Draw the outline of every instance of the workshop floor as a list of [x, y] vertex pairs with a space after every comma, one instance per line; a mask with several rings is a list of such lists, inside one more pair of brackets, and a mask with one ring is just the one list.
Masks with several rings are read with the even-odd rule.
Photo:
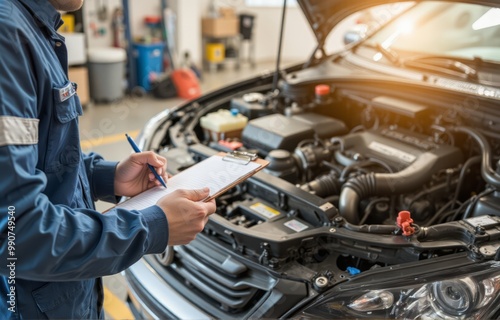
[[[130, 147], [125, 138], [125, 132], [133, 137], [137, 135], [145, 123], [154, 115], [165, 109], [171, 108], [185, 101], [179, 98], [169, 99], [156, 99], [150, 96], [127, 98], [108, 104], [95, 104], [87, 106], [84, 110], [84, 114], [80, 119], [80, 128], [82, 151], [87, 152], [97, 152], [108, 160], [118, 161], [129, 155], [131, 151]], [[227, 84], [242, 80], [274, 69], [274, 62], [260, 63], [253, 69], [245, 63], [238, 71], [229, 67], [222, 70], [204, 72], [201, 84], [203, 94], [221, 87]], [[107, 319], [133, 319], [132, 315], [125, 304], [126, 290], [126, 284], [121, 276], [104, 277], [105, 289], [105, 301], [104, 306], [106, 313]], [[110, 207], [108, 203], [98, 202], [96, 205], [98, 210], [102, 212]], [[284, 63], [281, 65], [288, 65], [291, 63]]]

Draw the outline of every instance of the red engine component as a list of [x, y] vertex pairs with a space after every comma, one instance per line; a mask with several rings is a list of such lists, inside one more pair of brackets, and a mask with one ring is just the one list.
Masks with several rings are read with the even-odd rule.
[[325, 84], [320, 84], [315, 86], [315, 94], [318, 96], [325, 96], [330, 94], [330, 86]]
[[232, 150], [236, 150], [242, 147], [243, 147], [243, 143], [241, 141], [237, 141], [231, 140], [225, 139], [227, 140], [219, 140], [218, 144], [224, 147], [228, 148]]
[[399, 228], [401, 228], [403, 235], [408, 236], [412, 236], [415, 232], [415, 228], [410, 225], [414, 222], [409, 211], [400, 211], [398, 214], [397, 220], [397, 224]]

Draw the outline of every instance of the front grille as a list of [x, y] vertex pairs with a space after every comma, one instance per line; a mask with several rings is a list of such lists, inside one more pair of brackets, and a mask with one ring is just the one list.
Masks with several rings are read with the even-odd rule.
[[196, 239], [188, 245], [175, 247], [175, 257], [173, 263], [163, 271], [170, 276], [166, 280], [172, 285], [172, 278], [176, 279], [177, 284], [184, 286], [185, 290], [175, 286], [184, 295], [200, 307], [215, 316], [220, 317], [222, 312], [226, 315], [244, 315], [255, 307], [276, 284], [276, 280], [261, 270], [249, 267], [233, 257], [229, 250], [216, 246], [205, 236], [201, 234]]

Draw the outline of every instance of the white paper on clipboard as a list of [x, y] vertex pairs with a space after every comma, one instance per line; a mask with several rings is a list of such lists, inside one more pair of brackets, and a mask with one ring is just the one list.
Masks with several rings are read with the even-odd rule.
[[228, 161], [225, 153], [220, 153], [204, 160], [173, 176], [166, 183], [168, 188], [160, 187], [156, 187], [148, 190], [117, 205], [115, 207], [131, 210], [140, 210], [156, 204], [160, 198], [178, 189], [201, 189], [207, 186], [210, 190], [209, 196], [206, 201], [214, 198], [241, 182], [248, 178], [266, 166], [268, 162], [264, 160], [260, 159], [253, 161]]

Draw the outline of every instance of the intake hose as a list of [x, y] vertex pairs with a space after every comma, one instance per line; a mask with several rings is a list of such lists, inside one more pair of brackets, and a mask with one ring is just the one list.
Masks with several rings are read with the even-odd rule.
[[349, 222], [355, 224], [359, 224], [359, 215], [358, 211], [359, 203], [362, 199], [373, 196], [385, 196], [398, 195], [414, 191], [421, 187], [426, 183], [430, 181], [433, 175], [440, 170], [456, 166], [462, 161], [462, 154], [457, 148], [449, 146], [441, 146], [439, 148], [420, 154], [416, 160], [403, 170], [395, 173], [371, 173], [355, 177], [350, 179], [344, 184], [340, 195], [339, 204], [339, 210], [341, 215]]
[[467, 134], [475, 140], [479, 145], [481, 149], [481, 155], [482, 159], [481, 164], [481, 174], [486, 183], [492, 186], [499, 191], [500, 187], [500, 177], [491, 166], [492, 153], [490, 145], [485, 136], [479, 132], [479, 131], [469, 127], [453, 127], [449, 130]]
[[301, 189], [314, 194], [320, 197], [325, 197], [333, 195], [338, 195], [341, 188], [337, 173], [332, 171], [328, 174], [320, 177], [301, 186]]

